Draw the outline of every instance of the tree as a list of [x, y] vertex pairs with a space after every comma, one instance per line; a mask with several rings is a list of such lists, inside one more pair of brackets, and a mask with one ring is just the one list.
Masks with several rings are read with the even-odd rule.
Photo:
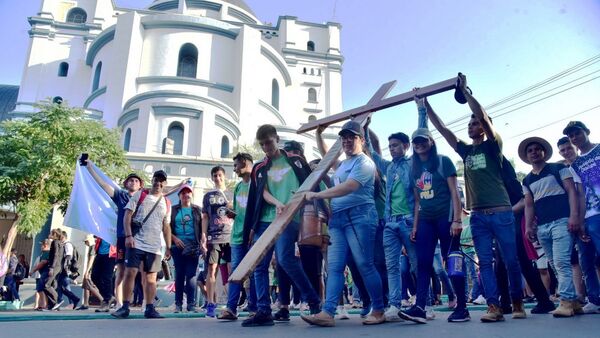
[[4, 252], [9, 253], [18, 232], [32, 235], [38, 232], [44, 224], [48, 214], [55, 205], [65, 212], [71, 190], [74, 174], [74, 166], [79, 155], [83, 152], [88, 153], [107, 174], [113, 177], [125, 177], [129, 168], [119, 141], [119, 131], [109, 130], [100, 122], [87, 119], [83, 111], [56, 104], [39, 106], [40, 111], [34, 114], [27, 120], [13, 120], [0, 123], [0, 150], [0, 204], [14, 207], [16, 214], [4, 245]]

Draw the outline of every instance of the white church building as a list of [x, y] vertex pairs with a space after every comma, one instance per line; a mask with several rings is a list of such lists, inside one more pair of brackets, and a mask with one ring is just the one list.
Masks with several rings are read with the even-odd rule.
[[61, 98], [70, 106], [82, 108], [92, 118], [105, 121], [106, 126], [122, 130], [122, 143], [132, 167], [150, 172], [164, 168], [173, 178], [170, 183], [185, 177], [208, 178], [211, 167], [218, 164], [231, 168], [231, 157], [237, 146], [253, 144], [257, 126], [267, 123], [275, 125], [283, 141], [294, 139], [304, 144], [307, 159], [319, 157], [313, 134], [298, 135], [295, 131], [303, 123], [342, 111], [342, 57], [340, 49], [340, 24], [329, 22], [324, 24], [305, 22], [293, 16], [280, 16], [276, 25], [263, 23], [242, 0], [156, 0], [143, 9], [120, 8], [111, 0], [43, 0], [39, 12], [28, 18], [31, 28], [29, 32], [30, 45], [20, 86], [0, 90], [18, 92], [13, 110], [4, 112], [0, 118], [25, 118], [34, 111], [35, 103]]

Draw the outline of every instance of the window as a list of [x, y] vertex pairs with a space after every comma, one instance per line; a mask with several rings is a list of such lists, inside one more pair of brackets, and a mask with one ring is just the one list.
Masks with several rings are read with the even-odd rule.
[[313, 88], [309, 88], [308, 91], [308, 101], [311, 102], [317, 102], [317, 93], [315, 89]]
[[129, 152], [130, 148], [131, 134], [131, 128], [128, 128], [125, 134], [124, 139], [124, 150], [128, 152]]
[[307, 44], [307, 50], [310, 51], [315, 51], [315, 43], [312, 41], [308, 41]]
[[99, 62], [96, 67], [94, 75], [92, 90], [92, 92], [96, 91], [99, 87], [100, 80], [102, 68], [102, 62]]
[[154, 169], [153, 165], [149, 164], [145, 166], [144, 171], [149, 174], [152, 174], [154, 170]]
[[173, 140], [173, 155], [182, 155], [183, 151], [183, 146], [184, 128], [182, 124], [178, 122], [174, 122], [169, 126], [167, 138]]
[[221, 158], [226, 158], [229, 154], [229, 140], [227, 136], [223, 136], [221, 142]]
[[68, 75], [69, 65], [67, 62], [61, 62], [59, 66], [58, 75], [60, 77], [65, 77]]
[[164, 166], [164, 169], [163, 169], [169, 176], [171, 173], [171, 167], [169, 166]]
[[198, 51], [196, 47], [192, 44], [186, 42], [181, 48], [179, 52], [177, 76], [181, 77], [196, 78], [197, 72]]
[[184, 176], [187, 175], [187, 168], [185, 167], [181, 167], [180, 170], [180, 176]]
[[70, 9], [67, 15], [67, 19], [66, 22], [79, 24], [84, 23], [86, 22], [87, 18], [87, 14], [83, 9], [76, 7], [71, 9]]
[[307, 70], [305, 66], [303, 69], [303, 74], [307, 74]]
[[272, 87], [271, 104], [274, 108], [279, 109], [279, 87], [278, 83], [276, 79], [273, 79], [272, 82]]
[[311, 122], [316, 120], [316, 116], [314, 115], [310, 115], [308, 118], [308, 122]]

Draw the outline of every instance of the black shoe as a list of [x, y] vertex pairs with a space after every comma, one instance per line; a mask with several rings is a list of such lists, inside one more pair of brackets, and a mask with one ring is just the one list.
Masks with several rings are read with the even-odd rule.
[[274, 325], [274, 323], [273, 318], [271, 314], [259, 311], [254, 316], [250, 317], [242, 322], [242, 326], [245, 327], [272, 326]]
[[280, 310], [276, 312], [273, 316], [273, 320], [276, 321], [286, 321], [284, 322], [290, 321], [290, 314], [288, 309], [286, 308], [281, 308]]
[[471, 320], [469, 311], [465, 308], [463, 309], [455, 309], [452, 313], [448, 318], [448, 322], [465, 322]]
[[82, 310], [80, 311], [87, 310], [90, 308], [88, 306], [82, 305], [79, 307], [75, 309], [78, 310]]
[[405, 320], [409, 320], [420, 324], [426, 324], [427, 321], [426, 316], [426, 312], [418, 306], [416, 305], [413, 306], [407, 310], [400, 311], [398, 314], [399, 317]]
[[556, 309], [556, 307], [554, 303], [550, 301], [542, 303], [539, 303], [532, 308], [531, 310], [531, 314], [546, 314]]
[[76, 299], [73, 303], [72, 309], [74, 310], [78, 308], [79, 303], [81, 299], [80, 298], [76, 298]]
[[111, 313], [111, 317], [112, 316], [119, 319], [124, 319], [128, 318], [130, 312], [131, 311], [127, 308], [122, 307], [115, 311], [116, 312]]
[[152, 309], [146, 309], [144, 313], [144, 317], [148, 319], [158, 319], [165, 318], [158, 312], [157, 312], [155, 308], [150, 308]]

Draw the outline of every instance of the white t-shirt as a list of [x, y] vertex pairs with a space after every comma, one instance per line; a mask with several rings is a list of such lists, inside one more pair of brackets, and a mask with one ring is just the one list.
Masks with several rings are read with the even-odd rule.
[[[154, 254], [161, 254], [161, 242], [163, 225], [163, 221], [170, 224], [170, 211], [167, 207], [166, 199], [164, 196], [159, 204], [142, 227], [138, 234], [134, 236], [135, 246], [137, 249]], [[136, 221], [142, 222], [146, 216], [152, 209], [160, 196], [155, 196], [148, 193], [135, 216]], [[142, 191], [140, 190], [133, 195], [125, 208], [135, 212]]]

